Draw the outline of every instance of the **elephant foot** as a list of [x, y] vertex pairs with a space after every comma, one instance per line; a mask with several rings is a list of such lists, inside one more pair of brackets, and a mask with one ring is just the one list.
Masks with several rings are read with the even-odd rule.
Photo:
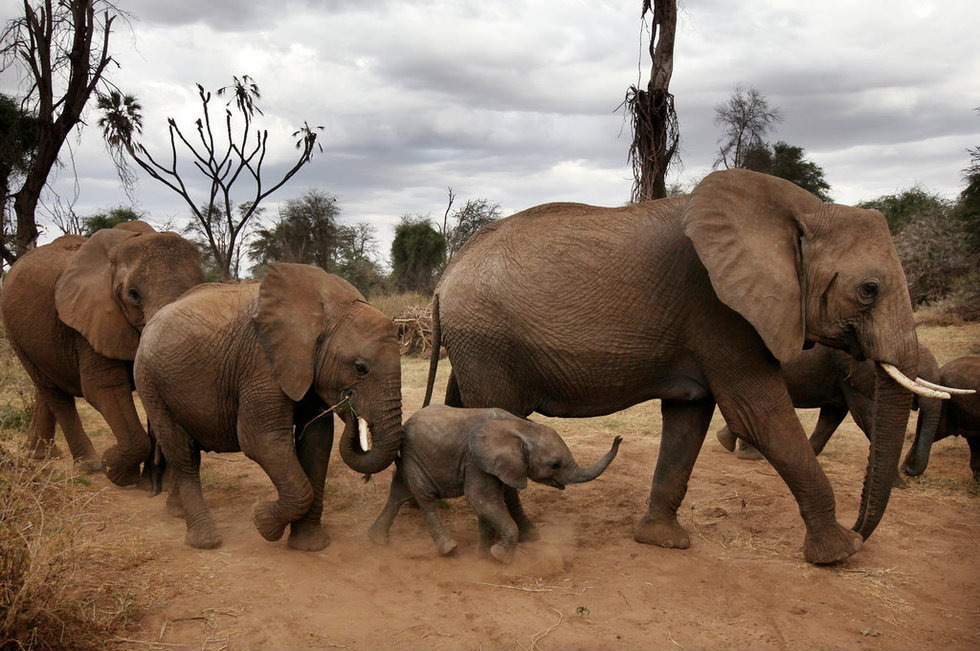
[[491, 546], [489, 551], [491, 556], [498, 561], [505, 564], [508, 564], [512, 562], [514, 556], [515, 550], [514, 546], [508, 546], [501, 543], [498, 543]]
[[539, 540], [541, 537], [539, 532], [533, 524], [529, 523], [519, 529], [519, 533], [518, 542], [531, 542]]
[[[922, 474], [925, 468], [920, 469], [913, 465], [906, 462], [901, 469], [903, 474], [912, 477], [916, 477]], [[976, 478], [976, 472], [975, 475]]]
[[388, 529], [376, 523], [368, 530], [369, 539], [375, 544], [381, 546], [387, 545], [389, 542], [389, 533]]
[[287, 545], [291, 548], [301, 551], [319, 551], [329, 546], [331, 539], [325, 528], [320, 523], [302, 522], [298, 522], [291, 523], [290, 530], [290, 534], [287, 540]]
[[442, 540], [436, 541], [438, 551], [440, 555], [447, 556], [453, 553], [457, 548], [457, 543], [451, 538], [447, 538]]
[[276, 516], [274, 510], [275, 502], [265, 502], [256, 504], [253, 513], [253, 522], [261, 535], [268, 541], [278, 541], [282, 536], [285, 530], [286, 523], [281, 522]]
[[655, 545], [670, 549], [688, 549], [691, 543], [688, 532], [680, 526], [675, 517], [666, 518], [666, 517], [655, 518], [648, 513], [637, 526], [634, 533], [634, 539], [638, 542], [645, 544]]
[[218, 547], [222, 544], [222, 537], [218, 534], [213, 522], [209, 521], [195, 526], [188, 526], [185, 538], [185, 543], [190, 546], [200, 549], [214, 549]]
[[103, 466], [100, 460], [96, 458], [83, 457], [74, 460], [74, 467], [76, 471], [86, 474], [94, 474], [102, 472]]
[[861, 549], [863, 545], [863, 539], [859, 534], [838, 524], [831, 528], [826, 528], [817, 535], [808, 530], [804, 542], [804, 556], [806, 561], [815, 564], [831, 564], [846, 559]]
[[750, 444], [744, 441], [740, 441], [738, 449], [736, 453], [737, 458], [745, 460], [760, 460], [764, 458], [760, 451]]
[[174, 517], [183, 518], [185, 514], [182, 502], [179, 495], [179, 491], [172, 489], [168, 495], [166, 503], [167, 512]]
[[717, 439], [722, 446], [730, 452], [735, 451], [736, 441], [736, 437], [727, 426], [717, 431], [716, 436]]
[[102, 465], [104, 466], [107, 477], [115, 484], [119, 486], [130, 486], [138, 483], [140, 479], [140, 461], [133, 462], [128, 460], [126, 456], [122, 454], [118, 446], [111, 446], [102, 454]]

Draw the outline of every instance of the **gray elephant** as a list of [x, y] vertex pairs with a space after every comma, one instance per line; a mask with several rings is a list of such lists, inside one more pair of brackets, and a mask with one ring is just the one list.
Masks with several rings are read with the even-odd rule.
[[[37, 459], [60, 455], [53, 441], [56, 422], [61, 428], [76, 464], [82, 471], [95, 472], [104, 468], [110, 480], [121, 486], [138, 482], [141, 463], [149, 457], [152, 444], [137, 414], [133, 399], [132, 367], [143, 325], [160, 309], [205, 279], [197, 247], [175, 233], [159, 233], [143, 222], [132, 222], [95, 232], [89, 239], [76, 235], [63, 236], [22, 256], [13, 264], [5, 280], [0, 305], [8, 339], [36, 388], [33, 416], [28, 433], [28, 452]], [[103, 415], [118, 442], [104, 451], [101, 462], [77, 415], [74, 397], [83, 397]]]
[[962, 436], [967, 440], [970, 450], [970, 466], [974, 479], [980, 481], [980, 356], [965, 356], [953, 360], [942, 366], [939, 372], [939, 384], [975, 390], [974, 394], [954, 394], [950, 400], [944, 402], [939, 423], [935, 430], [917, 429], [916, 437], [904, 460], [903, 469], [906, 474], [913, 476], [920, 475], [926, 469], [933, 441], [952, 435]]
[[[858, 361], [846, 352], [817, 344], [812, 349], [803, 351], [798, 358], [782, 365], [781, 369], [794, 407], [801, 409], [820, 409], [818, 419], [809, 439], [815, 453], [820, 454], [845, 417], [850, 413], [855, 422], [870, 440], [872, 431], [875, 379], [874, 362], [870, 360]], [[924, 432], [931, 439], [938, 427], [944, 399], [915, 396], [912, 407], [919, 411], [916, 428], [917, 437]], [[930, 349], [919, 343], [918, 362], [918, 377], [934, 383], [941, 382], [938, 364]], [[738, 440], [738, 457], [746, 459], [759, 459], [762, 455], [745, 438]], [[729, 451], [734, 450], [736, 437], [726, 424], [715, 436]]]
[[377, 544], [387, 544], [390, 527], [402, 504], [413, 498], [419, 504], [440, 554], [447, 555], [456, 549], [456, 543], [445, 530], [438, 515], [436, 500], [464, 496], [478, 517], [480, 551], [506, 564], [512, 560], [517, 541], [536, 540], [539, 535], [522, 508], [518, 490], [526, 488], [528, 479], [563, 490], [569, 484], [591, 481], [601, 474], [617, 454], [622, 437], [615, 437], [611, 450], [590, 468], [580, 468], [562, 439], [552, 428], [521, 418], [501, 409], [462, 409], [433, 404], [415, 413], [405, 424], [403, 441], [386, 504], [369, 531], [370, 538]]
[[339, 446], [342, 458], [357, 473], [378, 473], [393, 462], [402, 436], [399, 346], [393, 321], [367, 303], [361, 294], [345, 280], [309, 265], [271, 264], [261, 282], [202, 285], [160, 311], [145, 328], [135, 364], [135, 383], [174, 478], [167, 509], [186, 518], [186, 543], [197, 548], [215, 548], [222, 541], [203, 499], [200, 478], [200, 451], [241, 452], [261, 465], [278, 489], [278, 501], [256, 504], [252, 520], [266, 540], [278, 540], [290, 524], [289, 547], [316, 551], [329, 545], [329, 537], [321, 525], [324, 483], [333, 439], [333, 409], [346, 422]]
[[[691, 539], [675, 517], [716, 405], [733, 428], [744, 433], [776, 469], [796, 498], [806, 529], [804, 557], [812, 563], [833, 563], [856, 553], [884, 515], [898, 463], [912, 399], [909, 387], [928, 393], [916, 382], [918, 347], [906, 281], [885, 220], [879, 212], [829, 204], [784, 179], [735, 168], [711, 173], [687, 196], [611, 208], [565, 203], [541, 205], [483, 227], [469, 240], [444, 273], [433, 298], [433, 347], [426, 403], [431, 394], [440, 343], [446, 347], [452, 366], [445, 403], [465, 407], [499, 407], [522, 417], [536, 411], [548, 416], [579, 417], [605, 415], [653, 398], [661, 399], [663, 431], [647, 509], [634, 532], [636, 541], [668, 547], [688, 548]], [[837, 522], [834, 494], [798, 420], [779, 366], [816, 342], [876, 361], [872, 443], [858, 518], [852, 531]]]

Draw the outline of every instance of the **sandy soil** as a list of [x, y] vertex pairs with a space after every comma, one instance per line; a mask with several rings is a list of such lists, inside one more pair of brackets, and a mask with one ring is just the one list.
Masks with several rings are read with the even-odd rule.
[[[302, 553], [262, 539], [250, 522], [253, 503], [275, 496], [271, 483], [258, 466], [240, 454], [204, 456], [205, 493], [225, 542], [218, 550], [202, 551], [183, 545], [184, 522], [166, 514], [165, 497], [111, 487], [102, 477], [92, 480], [107, 495], [108, 523], [93, 535], [124, 550], [144, 608], [140, 624], [107, 646], [131, 649], [635, 649], [980, 649], [980, 588], [977, 581], [980, 492], [969, 473], [967, 444], [957, 437], [936, 444], [926, 475], [893, 494], [885, 519], [861, 552], [836, 567], [815, 567], [802, 560], [803, 524], [787, 488], [765, 461], [741, 461], [721, 447], [712, 434], [721, 424], [717, 414], [693, 475], [679, 520], [693, 533], [693, 548], [681, 552], [634, 543], [631, 530], [644, 509], [659, 445], [659, 405], [655, 401], [603, 419], [551, 420], [581, 461], [588, 464], [607, 450], [614, 433], [625, 437], [618, 457], [599, 480], [560, 491], [534, 484], [523, 493], [524, 506], [541, 531], [542, 541], [521, 544], [514, 564], [504, 566], [476, 555], [476, 520], [462, 499], [447, 501], [442, 518], [460, 546], [453, 557], [439, 557], [418, 510], [405, 507], [394, 524], [389, 547], [375, 547], [365, 534], [386, 497], [391, 470], [366, 483], [344, 465], [335, 451], [328, 478], [325, 519], [333, 543], [321, 553]], [[836, 490], [840, 520], [848, 526], [855, 520], [868, 444], [849, 417], [820, 458]], [[406, 361], [405, 415], [421, 404], [422, 360]], [[817, 412], [800, 412], [805, 428], [811, 429]], [[97, 446], [108, 446], [109, 434], [97, 437]]]

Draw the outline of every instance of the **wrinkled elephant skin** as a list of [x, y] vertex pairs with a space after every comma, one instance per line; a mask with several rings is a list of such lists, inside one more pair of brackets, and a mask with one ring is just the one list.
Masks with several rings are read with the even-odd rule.
[[[78, 468], [92, 473], [104, 468], [111, 481], [122, 486], [137, 482], [141, 463], [149, 457], [151, 442], [137, 415], [133, 400], [132, 364], [143, 326], [159, 309], [205, 279], [197, 247], [174, 233], [159, 233], [143, 222], [128, 222], [111, 229], [99, 230], [89, 238], [67, 235], [25, 254], [13, 265], [4, 282], [0, 305], [8, 339], [36, 388], [34, 411], [28, 434], [28, 449], [35, 458], [59, 455], [54, 443], [54, 425], [59, 424]], [[84, 431], [75, 408], [75, 397], [83, 397], [104, 416], [117, 442], [99, 457]]]
[[776, 469], [798, 502], [806, 529], [804, 557], [814, 563], [834, 563], [855, 553], [883, 516], [896, 470], [913, 395], [883, 372], [876, 372], [875, 426], [858, 519], [852, 530], [838, 524], [834, 495], [796, 416], [779, 365], [797, 358], [805, 346], [820, 343], [897, 368], [912, 379], [916, 376], [918, 347], [905, 277], [884, 218], [879, 212], [829, 204], [783, 179], [744, 170], [712, 172], [689, 195], [614, 208], [565, 203], [542, 205], [485, 226], [467, 242], [446, 270], [434, 295], [434, 351], [443, 344], [453, 365], [445, 401], [453, 406], [501, 408], [523, 417], [535, 411], [549, 416], [582, 417], [608, 414], [652, 398], [662, 400], [663, 432], [648, 505], [633, 536], [640, 542], [684, 549], [691, 540], [675, 518], [716, 404], [735, 431], [744, 432]]
[[277, 541], [290, 525], [289, 547], [313, 552], [329, 545], [329, 537], [321, 524], [324, 484], [333, 438], [333, 415], [325, 411], [333, 406], [346, 424], [339, 446], [343, 459], [357, 473], [378, 473], [393, 462], [401, 439], [401, 395], [399, 350], [393, 321], [366, 303], [360, 293], [343, 279], [306, 264], [271, 264], [261, 282], [203, 285], [159, 312], [146, 326], [135, 364], [136, 385], [173, 474], [173, 485], [167, 509], [184, 517], [187, 527], [185, 542], [197, 548], [215, 548], [222, 540], [203, 498], [200, 477], [200, 451], [241, 451], [261, 465], [278, 489], [278, 500], [256, 504], [252, 518], [262, 537]]

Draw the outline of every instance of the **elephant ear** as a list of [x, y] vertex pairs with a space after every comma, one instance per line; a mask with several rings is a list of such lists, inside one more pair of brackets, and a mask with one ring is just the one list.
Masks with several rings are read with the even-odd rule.
[[806, 215], [817, 211], [823, 204], [819, 198], [789, 181], [768, 175], [740, 169], [711, 172], [694, 190], [682, 214], [683, 227], [708, 273], [712, 287], [721, 301], [742, 315], [756, 330], [774, 356], [785, 364], [800, 355], [805, 339], [805, 299], [802, 281], [800, 238], [807, 236]]
[[468, 444], [473, 460], [480, 469], [497, 477], [506, 484], [516, 489], [524, 489], [527, 485], [527, 461], [522, 439], [514, 431], [512, 426], [505, 420], [491, 420], [479, 425], [468, 433]]
[[112, 251], [118, 245], [142, 234], [155, 232], [153, 228], [144, 222], [128, 222], [112, 228], [96, 231], [78, 250], [56, 284], [55, 289], [55, 302], [58, 316], [65, 324], [81, 333], [98, 353], [111, 358], [127, 360], [134, 360], [139, 342], [139, 332], [128, 320], [119, 303], [113, 295], [112, 282], [113, 267], [112, 260]]
[[253, 319], [262, 347], [272, 366], [274, 376], [285, 393], [294, 401], [300, 401], [312, 385], [318, 344], [330, 326], [347, 306], [364, 298], [349, 283], [316, 267], [302, 264], [281, 263], [269, 265], [260, 286], [257, 309]]

